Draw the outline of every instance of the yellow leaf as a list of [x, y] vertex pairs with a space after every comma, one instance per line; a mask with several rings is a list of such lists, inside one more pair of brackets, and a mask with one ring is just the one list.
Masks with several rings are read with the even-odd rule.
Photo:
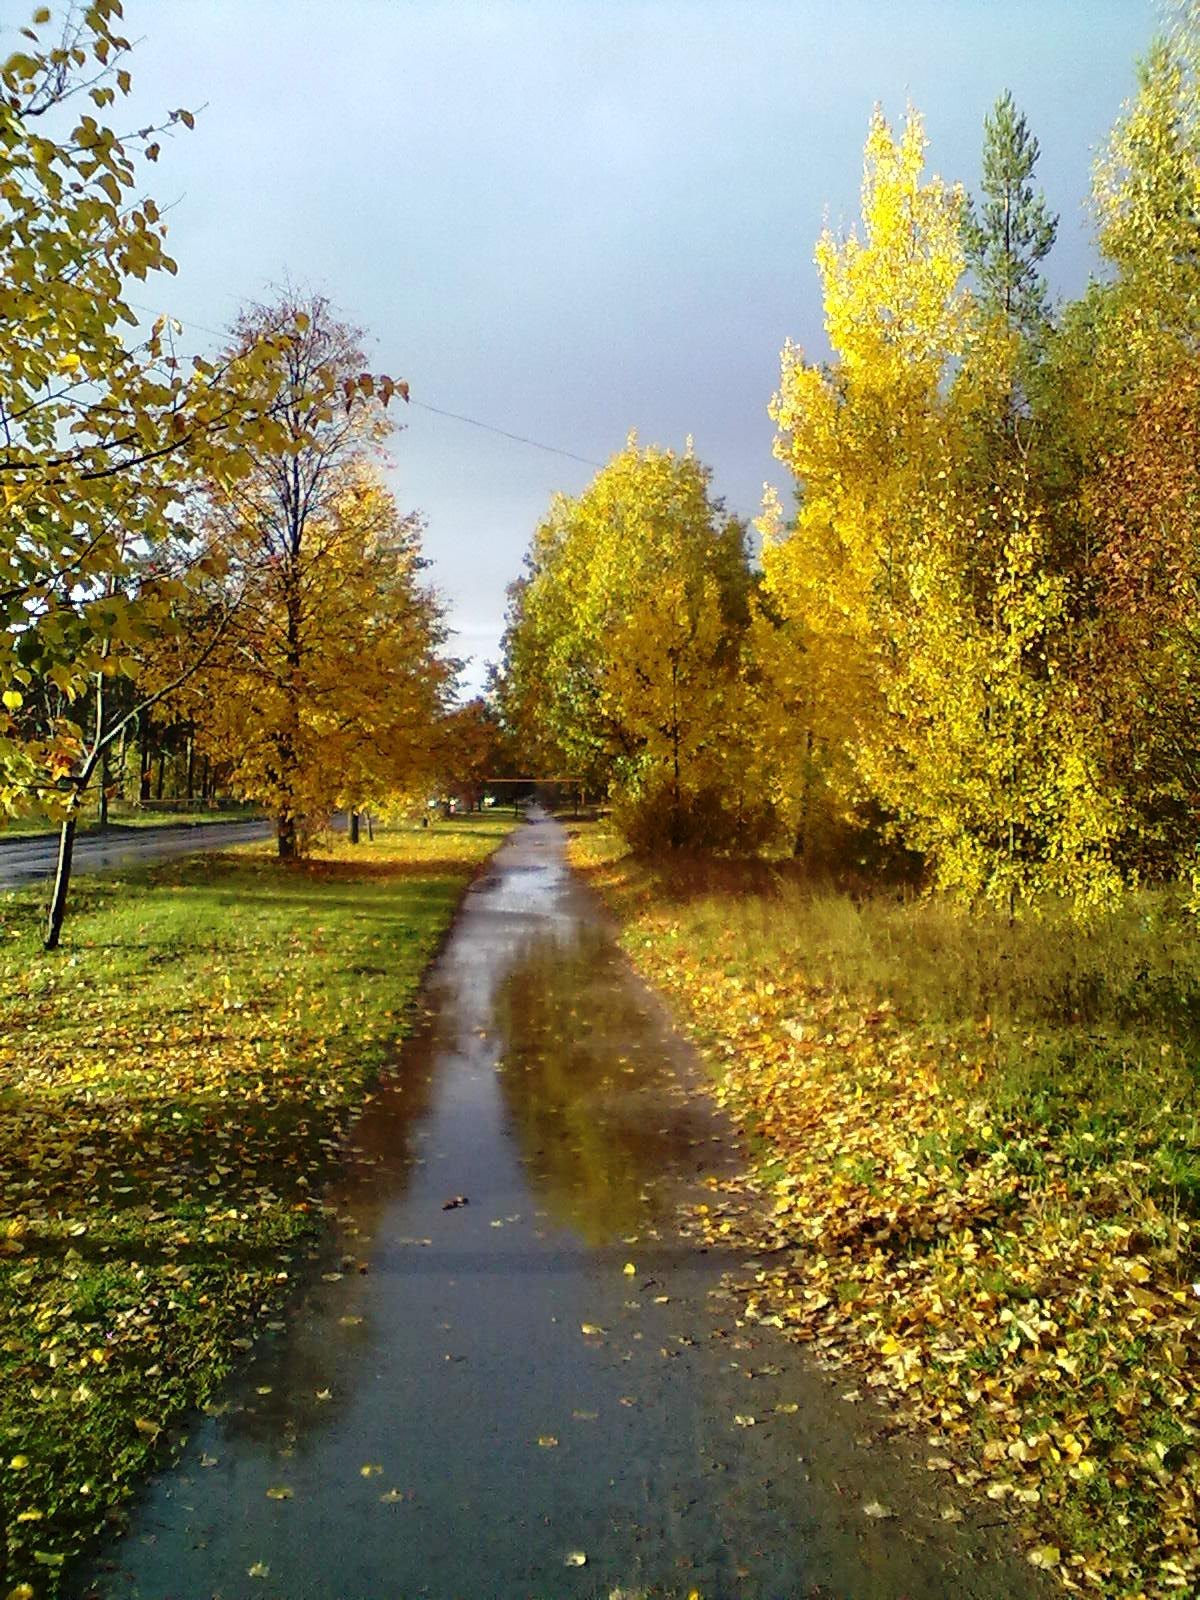
[[1030, 1551], [1027, 1558], [1029, 1563], [1040, 1569], [1049, 1570], [1057, 1566], [1061, 1559], [1061, 1552], [1057, 1547], [1049, 1545], [1041, 1545]]

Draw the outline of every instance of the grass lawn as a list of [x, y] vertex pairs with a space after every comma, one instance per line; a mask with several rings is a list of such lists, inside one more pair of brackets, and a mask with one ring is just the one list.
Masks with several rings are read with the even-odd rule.
[[1200, 1593], [1200, 1235], [1200, 1101], [1200, 946], [1194, 917], [1165, 893], [1137, 895], [1087, 934], [1054, 909], [1028, 925], [970, 916], [936, 901], [851, 896], [807, 885], [792, 864], [635, 860], [605, 826], [576, 828], [571, 855], [620, 917], [626, 949], [708, 1054], [721, 1097], [753, 1133], [758, 1162], [748, 1184], [714, 1194], [708, 1220], [713, 1231], [774, 1253], [741, 1286], [748, 1317], [773, 1319], [866, 1385], [889, 1394], [928, 1435], [929, 1467], [975, 1492], [982, 1517], [1012, 1516], [1032, 1559], [1078, 1592], [1150, 1597]]
[[118, 1511], [133, 1482], [170, 1444], [172, 1419], [208, 1398], [223, 1375], [285, 1299], [299, 1272], [296, 1257], [322, 1223], [321, 1186], [360, 1099], [405, 1032], [418, 982], [471, 875], [513, 824], [485, 816], [383, 833], [354, 849], [342, 840], [310, 863], [288, 869], [260, 846], [76, 882], [62, 950], [48, 957], [39, 946], [42, 889], [0, 894], [0, 1528], [7, 1526], [8, 1564], [0, 1591], [53, 1595], [63, 1563]]

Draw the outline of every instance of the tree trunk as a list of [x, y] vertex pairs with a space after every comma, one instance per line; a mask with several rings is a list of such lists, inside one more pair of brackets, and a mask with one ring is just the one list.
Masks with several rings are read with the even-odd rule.
[[356, 846], [360, 841], [360, 814], [356, 808], [351, 808], [349, 815], [349, 843]]
[[51, 951], [58, 948], [65, 913], [67, 897], [70, 881], [76, 825], [76, 816], [73, 810], [61, 826], [57, 869], [44, 940], [44, 949]]
[[139, 735], [139, 759], [140, 767], [139, 790], [139, 801], [143, 804], [151, 799], [150, 733], [149, 716], [144, 713], [140, 716]]
[[109, 817], [109, 801], [108, 790], [110, 778], [109, 765], [109, 747], [104, 745], [101, 757], [99, 807], [99, 824], [102, 829], [108, 827]]
[[368, 835], [368, 840], [373, 842], [374, 838], [374, 820], [373, 813], [368, 811], [366, 815]]
[[289, 809], [282, 809], [277, 817], [277, 834], [278, 858], [282, 860], [295, 860], [298, 855], [298, 840], [295, 814]]
[[195, 799], [195, 740], [194, 723], [189, 722], [187, 735], [186, 796], [189, 802]]

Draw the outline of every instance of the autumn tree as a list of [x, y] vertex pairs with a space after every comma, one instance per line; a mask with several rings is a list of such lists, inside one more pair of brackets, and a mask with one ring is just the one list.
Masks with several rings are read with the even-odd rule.
[[[258, 347], [264, 331], [287, 321], [297, 330], [292, 339], [276, 347], [270, 380], [280, 395], [278, 432], [245, 442], [243, 474], [207, 484], [205, 545], [226, 571], [221, 593], [236, 596], [237, 622], [220, 657], [228, 707], [207, 706], [206, 729], [223, 729], [215, 747], [231, 760], [243, 791], [274, 809], [280, 858], [291, 859], [303, 852], [311, 827], [355, 789], [344, 759], [330, 759], [353, 713], [324, 707], [341, 687], [361, 713], [355, 645], [361, 646], [362, 679], [371, 675], [370, 629], [383, 626], [388, 586], [410, 587], [417, 555], [415, 529], [399, 517], [392, 499], [370, 466], [389, 430], [384, 408], [396, 387], [390, 379], [365, 376], [359, 334], [336, 318], [326, 300], [286, 291], [274, 305], [256, 305], [239, 317], [227, 355]], [[398, 604], [398, 629], [420, 612], [413, 592], [413, 607]], [[360, 751], [376, 738], [373, 718], [363, 722]]]
[[[162, 317], [143, 335], [127, 299], [127, 282], [174, 270], [156, 202], [139, 191], [139, 162], [157, 159], [162, 131], [150, 128], [122, 138], [94, 116], [130, 92], [129, 42], [118, 32], [119, 0], [96, 0], [51, 36], [49, 10], [37, 10], [19, 48], [0, 65], [0, 487], [6, 507], [0, 530], [0, 621], [8, 644], [0, 669], [0, 804], [9, 811], [37, 802], [62, 819], [59, 866], [45, 943], [56, 946], [62, 925], [78, 807], [98, 767], [131, 718], [143, 715], [165, 686], [112, 693], [116, 679], [137, 686], [146, 649], [169, 628], [190, 569], [186, 559], [190, 503], [199, 481], [225, 482], [243, 470], [245, 436], [271, 437], [276, 427], [279, 375], [275, 357], [295, 330], [277, 324], [220, 361], [179, 359], [171, 324]], [[209, 646], [201, 640], [181, 669], [195, 668]], [[192, 126], [191, 114], [178, 109], [163, 126]]]
[[[1052, 541], [1040, 493], [1009, 430], [995, 426], [1011, 404], [1016, 330], [965, 290], [961, 192], [923, 176], [925, 139], [915, 113], [898, 140], [877, 112], [867, 139], [861, 236], [821, 239], [817, 252], [835, 361], [831, 368], [806, 364], [790, 347], [784, 351], [783, 384], [771, 410], [781, 430], [776, 449], [798, 478], [797, 511], [790, 524], [767, 506], [764, 600], [777, 625], [764, 636], [766, 672], [812, 720], [791, 780], [805, 787], [793, 806], [809, 811], [813, 780], [824, 779], [832, 803], [865, 816], [878, 807], [893, 838], [924, 855], [937, 882], [969, 899], [986, 898], [1013, 911], [1047, 891], [1065, 893], [1082, 908], [1113, 889], [1109, 855], [1117, 814], [1101, 789], [1095, 751], [1076, 719], [1065, 637], [1073, 596], [1050, 560]], [[1032, 315], [1037, 296], [1011, 300], [1010, 314]]]
[[460, 794], [471, 808], [479, 807], [489, 778], [510, 775], [505, 771], [509, 760], [509, 747], [500, 717], [492, 701], [482, 696], [476, 696], [447, 710], [437, 730], [436, 767], [440, 791]]
[[1090, 610], [1080, 685], [1100, 734], [1109, 778], [1127, 803], [1131, 829], [1123, 847], [1127, 866], [1155, 875], [1193, 871], [1200, 806], [1200, 739], [1195, 731], [1200, 672], [1195, 610], [1200, 574], [1194, 555], [1199, 485], [1196, 463], [1200, 362], [1200, 10], [1191, 4], [1176, 7], [1177, 26], [1154, 43], [1138, 69], [1137, 93], [1124, 109], [1096, 166], [1095, 193], [1099, 245], [1112, 271], [1109, 280], [1092, 291], [1092, 339], [1068, 372], [1093, 403], [1078, 419], [1080, 482], [1077, 501]]
[[[207, 592], [230, 605], [231, 623], [202, 676], [174, 701], [195, 722], [202, 749], [224, 762], [231, 787], [274, 810], [280, 858], [295, 859], [335, 807], [378, 805], [430, 773], [433, 731], [454, 666], [439, 654], [445, 635], [438, 603], [423, 582], [419, 522], [400, 513], [379, 472], [378, 449], [389, 428], [383, 410], [394, 388], [389, 379], [364, 377], [357, 334], [336, 318], [324, 300], [285, 295], [276, 306], [252, 308], [238, 322], [232, 349], [255, 344], [262, 328], [287, 317], [297, 329], [296, 337], [278, 351], [286, 438], [247, 443], [248, 470], [233, 482], [210, 484], [204, 524], [205, 547], [219, 562], [221, 577]], [[172, 670], [169, 652], [159, 670], [168, 677]]]
[[[944, 468], [943, 392], [946, 375], [963, 350], [966, 308], [962, 288], [961, 193], [937, 179], [923, 179], [926, 137], [915, 112], [898, 139], [878, 109], [871, 120], [865, 151], [861, 234], [823, 234], [815, 251], [834, 363], [810, 363], [790, 342], [783, 351], [780, 389], [769, 408], [778, 428], [775, 451], [797, 479], [797, 506], [792, 520], [771, 500], [764, 512], [764, 599], [780, 625], [767, 639], [794, 662], [802, 651], [807, 688], [800, 695], [809, 723], [794, 730], [800, 748], [822, 753], [822, 766], [794, 763], [794, 777], [807, 791], [792, 796], [793, 809], [818, 807], [832, 816], [853, 814], [870, 800], [860, 757], [888, 734], [885, 683], [897, 664], [901, 628], [912, 600], [904, 563], [914, 519], [928, 481]], [[777, 678], [792, 675], [795, 667], [768, 661]], [[819, 774], [824, 792], [811, 793]]]
[[543, 750], [585, 782], [602, 773], [631, 835], [674, 845], [715, 840], [750, 822], [735, 805], [741, 652], [749, 617], [750, 580], [744, 527], [711, 496], [709, 473], [692, 454], [640, 448], [633, 438], [575, 501], [561, 496], [535, 537], [507, 636], [501, 703], [512, 726], [532, 726]]

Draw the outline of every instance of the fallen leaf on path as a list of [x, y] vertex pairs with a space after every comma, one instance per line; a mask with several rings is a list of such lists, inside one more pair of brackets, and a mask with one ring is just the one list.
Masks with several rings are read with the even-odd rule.
[[1031, 1565], [1044, 1570], [1051, 1570], [1059, 1565], [1061, 1558], [1061, 1553], [1058, 1547], [1050, 1545], [1042, 1545], [1035, 1548], [1028, 1553], [1027, 1559]]
[[864, 1503], [862, 1509], [864, 1514], [870, 1517], [882, 1520], [895, 1518], [896, 1512], [877, 1501]]

